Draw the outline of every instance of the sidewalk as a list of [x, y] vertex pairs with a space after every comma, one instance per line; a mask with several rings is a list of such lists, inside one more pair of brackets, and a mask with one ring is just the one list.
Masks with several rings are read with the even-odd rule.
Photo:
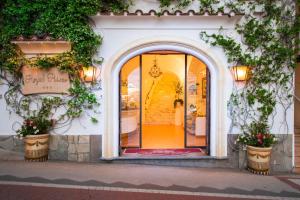
[[78, 163], [64, 162], [55, 162], [51, 161], [43, 163], [33, 163], [21, 161], [0, 161], [0, 188], [9, 185], [27, 185], [39, 187], [50, 187], [87, 189], [130, 192], [178, 194], [197, 195], [206, 194], [210, 196], [264, 199], [295, 199], [300, 198], [300, 175], [285, 174], [274, 176], [261, 176], [252, 174], [246, 171], [242, 171], [233, 169], [205, 168], [190, 168], [123, 164]]

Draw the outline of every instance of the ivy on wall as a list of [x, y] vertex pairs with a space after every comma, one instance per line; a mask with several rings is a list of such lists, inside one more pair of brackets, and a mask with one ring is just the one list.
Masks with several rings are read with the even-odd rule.
[[[80, 117], [85, 110], [91, 110], [99, 104], [93, 90], [99, 88], [96, 82], [92, 84], [86, 84], [80, 77], [80, 71], [85, 67], [92, 65], [99, 64], [93, 57], [101, 44], [102, 38], [94, 33], [89, 16], [93, 15], [100, 11], [106, 11], [119, 12], [128, 8], [131, 3], [123, 0], [112, 1], [104, 0], [35, 0], [31, 1], [25, 0], [3, 0], [0, 4], [0, 75], [1, 85], [6, 85], [8, 89], [4, 96], [10, 112], [16, 113], [25, 120], [36, 116], [41, 116], [45, 118], [55, 118], [56, 128], [70, 126], [72, 119]], [[21, 67], [26, 65], [46, 70], [52, 67], [56, 67], [60, 70], [68, 73], [71, 81], [71, 87], [68, 95], [47, 95], [47, 97], [40, 95], [30, 95], [24, 96], [21, 91], [22, 79]], [[63, 40], [70, 41], [72, 45], [71, 51], [66, 53], [60, 54], [54, 57], [39, 57], [35, 59], [26, 59], [21, 51], [10, 41], [18, 37], [31, 38], [33, 35], [39, 38], [51, 38], [51, 40]], [[87, 112], [85, 113], [91, 117], [92, 122], [97, 122], [97, 119]]]
[[94, 15], [99, 11], [112, 11], [117, 12], [124, 9], [127, 9], [129, 4], [125, 1], [117, 0], [119, 1], [79, 0], [70, 1], [66, 0], [54, 0], [44, 1], [36, 0], [32, 1], [22, 0], [3, 0], [1, 4], [1, 41], [1, 66], [8, 66], [5, 65], [7, 58], [14, 55], [9, 44], [10, 40], [18, 36], [28, 37], [33, 35], [42, 36], [48, 35], [55, 39], [61, 38], [72, 42], [72, 48], [76, 61], [82, 64], [87, 65], [91, 64], [91, 59], [100, 45], [102, 38], [94, 33], [90, 24], [89, 16]]
[[[246, 132], [253, 122], [262, 122], [273, 125], [278, 105], [283, 111], [285, 120], [280, 127], [282, 132], [288, 132], [290, 127], [287, 124], [287, 111], [291, 107], [293, 100], [293, 95], [294, 81], [293, 76], [296, 65], [296, 56], [298, 51], [300, 23], [299, 19], [296, 15], [295, 1], [291, 0], [280, 0], [276, 1], [249, 1], [242, 4], [238, 1], [236, 3], [232, 2], [224, 6], [232, 8], [245, 15], [240, 23], [236, 25], [236, 31], [241, 38], [241, 42], [232, 37], [224, 35], [222, 30], [217, 34], [209, 34], [202, 32], [200, 38], [214, 46], [219, 46], [223, 48], [231, 65], [245, 65], [250, 67], [251, 78], [248, 80], [243, 88], [235, 88], [228, 103], [230, 114], [233, 124]], [[215, 3], [212, 7], [218, 7]]]
[[[199, 12], [207, 11], [211, 13], [223, 12], [229, 10], [245, 14], [240, 23], [236, 25], [236, 36], [230, 36], [220, 27], [219, 34], [209, 34], [203, 31], [200, 35], [202, 40], [214, 46], [223, 48], [231, 67], [235, 65], [246, 65], [251, 67], [251, 77], [242, 88], [236, 86], [228, 103], [229, 114], [232, 119], [233, 125], [245, 131], [253, 121], [261, 121], [271, 124], [276, 114], [276, 106], [281, 105], [286, 118], [287, 111], [292, 104], [293, 86], [293, 75], [296, 64], [296, 55], [300, 25], [299, 19], [296, 15], [295, 0], [259, 0], [255, 1], [233, 0], [224, 1], [214, 0], [199, 0]], [[33, 35], [44, 36], [48, 35], [55, 39], [61, 38], [72, 42], [72, 51], [56, 58], [55, 62], [48, 58], [40, 58], [30, 64], [35, 67], [46, 68], [60, 63], [60, 69], [68, 72], [72, 78], [73, 85], [71, 95], [68, 100], [56, 101], [52, 105], [54, 109], [59, 105], [67, 105], [67, 112], [63, 116], [68, 119], [79, 116], [85, 110], [98, 103], [92, 94], [92, 89], [78, 79], [78, 72], [81, 68], [92, 64], [94, 55], [101, 44], [102, 38], [94, 33], [91, 27], [92, 23], [89, 21], [89, 17], [99, 11], [106, 11], [119, 12], [127, 9], [131, 5], [131, 1], [121, 0], [112, 1], [106, 0], [50, 0], [44, 1], [36, 0], [32, 1], [22, 0], [5, 0], [0, 2], [0, 67], [2, 79], [7, 79], [9, 73], [19, 81], [6, 80], [9, 87], [6, 99], [11, 106], [19, 109], [24, 99], [30, 98], [21, 95], [19, 88], [21, 77], [20, 70], [24, 62], [30, 62], [23, 59], [21, 53], [10, 43], [12, 39], [21, 35], [25, 37]], [[196, 0], [159, 0], [162, 9], [175, 5], [175, 8], [183, 9]], [[282, 124], [288, 129], [287, 123]]]

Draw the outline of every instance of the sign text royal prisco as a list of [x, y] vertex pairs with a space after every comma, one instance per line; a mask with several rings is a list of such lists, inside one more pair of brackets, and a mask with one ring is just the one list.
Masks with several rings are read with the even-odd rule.
[[68, 89], [70, 88], [70, 82], [68, 74], [64, 72], [59, 71], [58, 69], [54, 67], [46, 70], [44, 69], [39, 69], [26, 66], [25, 65], [22, 69], [23, 77], [23, 82], [24, 84], [22, 90], [23, 94], [27, 95], [29, 94], [50, 93], [68, 93]]

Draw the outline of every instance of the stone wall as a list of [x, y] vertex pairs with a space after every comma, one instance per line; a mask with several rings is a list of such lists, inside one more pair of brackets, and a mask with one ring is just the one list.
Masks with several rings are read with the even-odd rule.
[[[77, 161], [80, 162], [94, 162], [98, 161], [101, 156], [101, 135], [81, 135], [77, 136], [73, 135], [50, 135], [49, 152], [49, 160]], [[0, 160], [23, 160], [24, 154], [24, 148], [23, 141], [13, 136], [0, 136]]]
[[24, 158], [24, 145], [22, 140], [17, 138], [13, 136], [0, 136], [0, 160], [23, 160]]
[[52, 135], [50, 141], [50, 146], [49, 159], [54, 160], [63, 160], [83, 162], [94, 162], [98, 161], [101, 155], [101, 135]]

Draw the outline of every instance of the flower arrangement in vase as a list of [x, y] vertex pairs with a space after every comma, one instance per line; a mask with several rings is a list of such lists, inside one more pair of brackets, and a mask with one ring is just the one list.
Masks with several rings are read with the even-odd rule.
[[247, 166], [248, 170], [254, 173], [258, 174], [262, 174], [264, 175], [269, 173], [270, 169], [270, 158], [272, 150], [272, 145], [276, 143], [277, 139], [274, 134], [271, 134], [268, 126], [267, 122], [263, 121], [255, 121], [250, 124], [246, 133], [239, 135], [236, 141], [237, 142], [247, 147]]

